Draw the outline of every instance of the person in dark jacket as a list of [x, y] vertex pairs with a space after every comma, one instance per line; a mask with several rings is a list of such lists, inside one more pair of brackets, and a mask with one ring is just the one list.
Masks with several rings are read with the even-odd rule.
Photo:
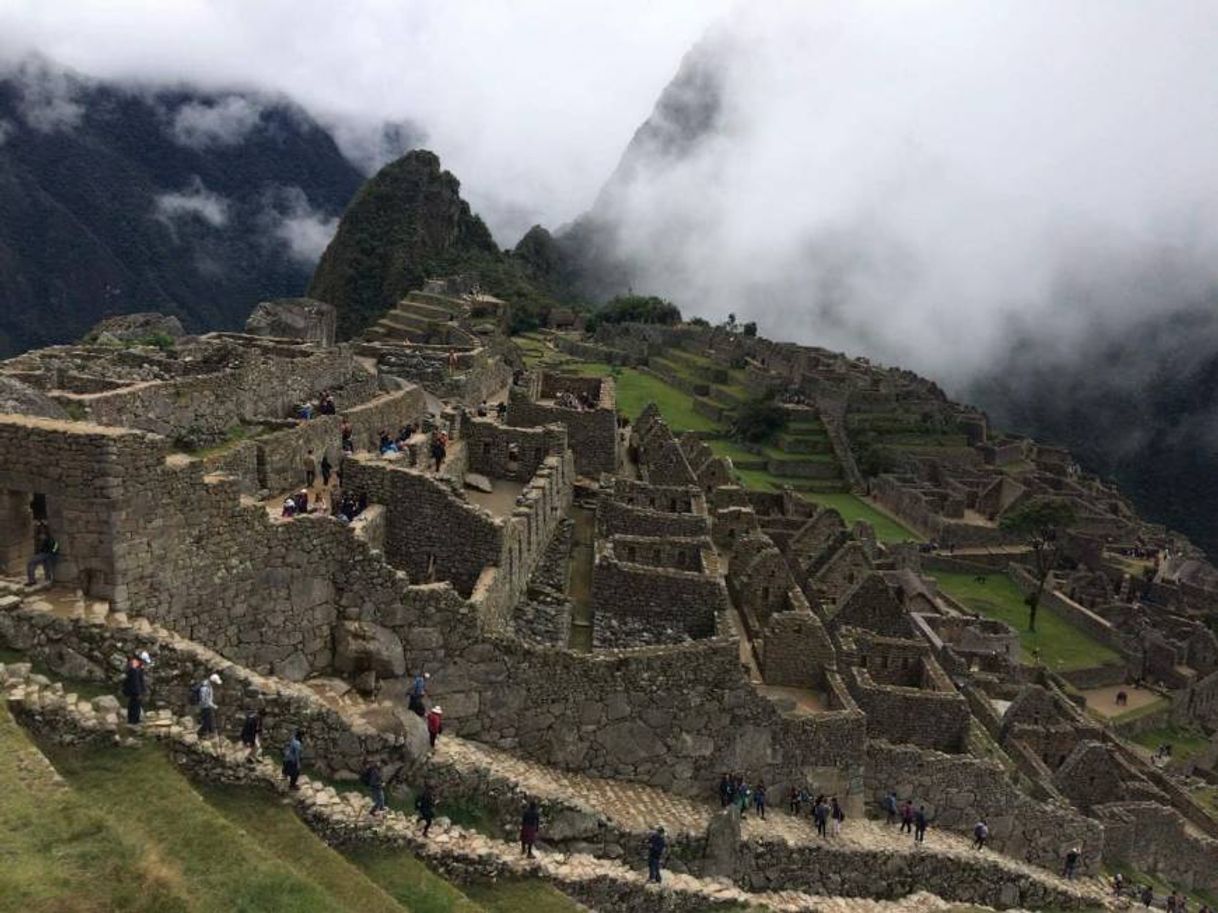
[[901, 808], [901, 820], [900, 833], [906, 833], [912, 832], [915, 815], [911, 800], [907, 799]]
[[323, 454], [320, 464], [320, 469], [323, 486], [328, 487], [330, 483], [330, 479], [333, 468], [331, 463], [328, 458], [328, 454]]
[[661, 869], [664, 855], [668, 846], [663, 826], [657, 826], [650, 836], [648, 843], [648, 852], [649, 882], [661, 884]]
[[289, 790], [299, 790], [297, 781], [301, 771], [301, 767], [303, 747], [302, 743], [303, 735], [302, 730], [296, 730], [284, 749], [282, 773], [289, 780]]
[[434, 471], [438, 474], [446, 456], [446, 447], [441, 438], [437, 436], [433, 438], [430, 449], [430, 453], [435, 467]]
[[375, 815], [381, 814], [387, 811], [387, 805], [385, 793], [385, 782], [380, 765], [375, 761], [371, 761], [364, 772], [364, 782], [369, 788], [373, 804], [370, 814]]
[[242, 727], [240, 737], [242, 745], [247, 749], [246, 763], [255, 764], [260, 758], [263, 726], [262, 710], [255, 710], [248, 713]]
[[540, 813], [536, 800], [530, 800], [523, 812], [520, 835], [522, 854], [529, 858], [533, 858], [534, 854], [533, 850], [540, 826]]
[[1081, 851], [1079, 847], [1075, 847], [1066, 852], [1063, 876], [1068, 880], [1075, 880], [1077, 868], [1081, 858]]
[[721, 802], [721, 806], [726, 807], [732, 803], [734, 796], [734, 787], [728, 772], [723, 772], [719, 784], [719, 795]]
[[919, 806], [914, 818], [914, 836], [915, 842], [920, 843], [924, 841], [928, 821], [924, 806]]
[[127, 721], [129, 725], [139, 725], [142, 720], [142, 703], [147, 691], [143, 661], [137, 656], [133, 656], [128, 659], [122, 690], [128, 700], [127, 711]]
[[418, 814], [418, 819], [425, 824], [421, 835], [426, 838], [435, 815], [435, 799], [429, 785], [424, 785], [423, 789], [415, 801], [415, 807]]
[[54, 584], [54, 566], [59, 553], [59, 545], [57, 541], [50, 533], [45, 523], [41, 523], [38, 528], [39, 535], [36, 545], [36, 551], [27, 564], [27, 584], [32, 587], [36, 582], [35, 572], [39, 566], [43, 568], [47, 584]]
[[894, 823], [898, 815], [898, 800], [895, 792], [890, 791], [883, 801], [883, 808], [886, 814], [887, 824], [890, 825]]

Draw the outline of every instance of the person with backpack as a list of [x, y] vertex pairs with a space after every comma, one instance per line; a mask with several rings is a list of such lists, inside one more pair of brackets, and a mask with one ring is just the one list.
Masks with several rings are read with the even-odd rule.
[[247, 713], [240, 735], [241, 743], [247, 750], [246, 763], [255, 764], [260, 759], [263, 725], [262, 710], [254, 710]]
[[989, 831], [988, 826], [982, 818], [975, 826], [973, 831], [974, 837], [974, 849], [980, 850], [984, 848], [989, 836]]
[[147, 687], [143, 663], [139, 656], [133, 656], [128, 659], [123, 682], [122, 691], [128, 700], [127, 711], [127, 724], [132, 725], [139, 725], [142, 720], [142, 702], [147, 692]]
[[430, 747], [434, 750], [438, 736], [442, 733], [443, 729], [442, 720], [442, 709], [439, 705], [435, 705], [426, 715], [426, 722]]
[[924, 842], [925, 835], [928, 821], [924, 806], [919, 806], [914, 818], [914, 838], [916, 843]]
[[302, 731], [297, 729], [283, 750], [283, 759], [282, 772], [289, 782], [289, 789], [294, 791], [299, 789], [298, 778], [300, 774], [303, 749], [302, 741], [303, 737]]
[[33, 587], [36, 583], [36, 570], [40, 565], [43, 569], [47, 584], [54, 584], [54, 568], [59, 552], [59, 545], [57, 541], [50, 533], [49, 529], [45, 523], [40, 523], [38, 527], [39, 537], [37, 541], [35, 553], [27, 563], [27, 584]]
[[536, 800], [530, 799], [522, 815], [520, 837], [522, 854], [529, 858], [534, 858], [534, 844], [539, 831], [540, 823], [540, 812]]
[[191, 693], [192, 703], [199, 705], [201, 721], [197, 734], [201, 738], [207, 736], [218, 738], [218, 731], [216, 721], [216, 715], [217, 707], [215, 699], [213, 686], [218, 686], [222, 684], [221, 678], [217, 673], [213, 673], [193, 688]]
[[408, 706], [410, 710], [420, 717], [424, 717], [426, 713], [424, 701], [427, 689], [427, 683], [431, 675], [421, 670], [412, 678], [411, 685], [408, 694]]
[[908, 833], [912, 832], [915, 815], [911, 800], [907, 799], [901, 808], [901, 820], [900, 833]]
[[661, 871], [663, 858], [668, 846], [664, 827], [657, 825], [650, 836], [648, 843], [648, 851], [649, 883], [661, 884]]
[[1074, 880], [1076, 876], [1076, 872], [1081, 856], [1081, 851], [1079, 847], [1075, 847], [1066, 852], [1063, 876], [1068, 880]]
[[373, 804], [370, 814], [375, 816], [387, 812], [387, 804], [385, 794], [385, 782], [380, 765], [374, 760], [367, 765], [362, 778], [370, 791]]
[[882, 805], [883, 809], [886, 813], [887, 823], [890, 827], [895, 821], [898, 814], [898, 801], [895, 791], [890, 791], [884, 799]]
[[415, 801], [415, 807], [418, 814], [418, 819], [425, 824], [421, 835], [426, 838], [435, 815], [435, 799], [430, 786], [425, 784], [422, 791]]

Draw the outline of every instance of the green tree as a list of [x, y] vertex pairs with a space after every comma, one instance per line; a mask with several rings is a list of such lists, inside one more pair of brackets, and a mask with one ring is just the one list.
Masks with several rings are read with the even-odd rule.
[[756, 337], [758, 328], [756, 322], [752, 321], [743, 324], [743, 335], [747, 337]]
[[1060, 557], [1064, 542], [1063, 532], [1077, 521], [1075, 510], [1069, 502], [1059, 499], [1039, 499], [1027, 503], [1004, 515], [998, 524], [1003, 531], [1022, 537], [1032, 550], [1037, 578], [1036, 589], [1024, 599], [1029, 611], [1028, 631], [1035, 631], [1036, 614], [1049, 576], [1056, 566]]
[[678, 308], [671, 302], [656, 296], [646, 296], [630, 294], [613, 298], [596, 311], [593, 316], [596, 322], [611, 323], [641, 323], [671, 325], [681, 322], [681, 314]]
[[788, 414], [779, 404], [771, 399], [759, 399], [745, 404], [735, 413], [731, 427], [732, 434], [747, 443], [760, 443], [776, 435], [786, 427]]

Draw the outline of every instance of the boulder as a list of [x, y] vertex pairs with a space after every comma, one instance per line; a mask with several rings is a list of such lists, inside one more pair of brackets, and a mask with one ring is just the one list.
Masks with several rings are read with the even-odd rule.
[[476, 473], [467, 473], [464, 477], [464, 486], [487, 493], [493, 492], [493, 484], [491, 480], [484, 475]]
[[357, 675], [367, 671], [375, 672], [380, 677], [399, 677], [405, 675], [406, 663], [402, 643], [396, 634], [388, 628], [369, 622], [355, 621], [343, 621], [335, 629], [334, 667], [340, 672]]
[[0, 375], [0, 413], [29, 415], [64, 420], [68, 418], [66, 411], [55, 401], [42, 392], [11, 377]]
[[737, 873], [741, 834], [740, 812], [738, 806], [733, 802], [730, 806], [711, 816], [707, 828], [702, 873], [704, 877], [720, 877], [734, 880]]
[[55, 644], [47, 652], [44, 658], [47, 667], [59, 677], [76, 680], [102, 682], [108, 680], [105, 670], [75, 651], [61, 644]]
[[332, 305], [308, 297], [277, 299], [261, 302], [253, 310], [245, 325], [245, 332], [252, 335], [303, 340], [325, 346], [333, 346], [336, 340], [336, 310]]

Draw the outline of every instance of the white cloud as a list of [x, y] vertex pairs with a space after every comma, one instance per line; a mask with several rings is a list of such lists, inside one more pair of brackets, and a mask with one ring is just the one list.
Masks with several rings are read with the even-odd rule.
[[84, 107], [76, 100], [80, 82], [40, 57], [24, 57], [7, 75], [14, 79], [19, 93], [18, 109], [22, 118], [30, 128], [43, 133], [72, 130], [78, 125], [84, 113]]
[[12, 122], [6, 119], [0, 118], [0, 145], [3, 145], [16, 131], [16, 125]]
[[213, 102], [189, 102], [180, 106], [173, 114], [169, 130], [170, 136], [180, 145], [200, 150], [216, 146], [226, 146], [238, 144], [260, 123], [262, 108], [246, 97], [231, 95]]
[[[172, 3], [120, 0], [99, 4], [81, 0], [7, 0], [0, 4], [0, 45], [18, 53], [35, 47], [60, 63], [97, 77], [145, 82], [181, 82], [221, 92], [249, 89], [289, 95], [328, 125], [351, 124], [373, 137], [383, 122], [420, 124], [427, 132], [427, 144], [459, 178], [474, 208], [484, 213], [500, 244], [512, 245], [532, 222], [557, 225], [583, 212], [686, 49], [728, 5], [727, 0], [619, 0], [613, 3], [569, 3], [558, 0], [370, 0], [344, 5], [340, 16], [330, 0], [184, 0]], [[378, 157], [363, 152], [379, 142], [344, 146], [365, 165]]]
[[155, 198], [154, 215], [163, 221], [173, 229], [174, 223], [180, 220], [198, 219], [214, 228], [222, 228], [227, 224], [229, 217], [229, 203], [225, 198], [206, 189], [197, 175], [183, 191], [160, 194]]
[[276, 192], [268, 194], [268, 204], [264, 214], [264, 222], [268, 225], [271, 235], [284, 245], [293, 258], [306, 265], [315, 265], [337, 230], [339, 219], [318, 211], [311, 206], [304, 191], [297, 186], [278, 188]]

